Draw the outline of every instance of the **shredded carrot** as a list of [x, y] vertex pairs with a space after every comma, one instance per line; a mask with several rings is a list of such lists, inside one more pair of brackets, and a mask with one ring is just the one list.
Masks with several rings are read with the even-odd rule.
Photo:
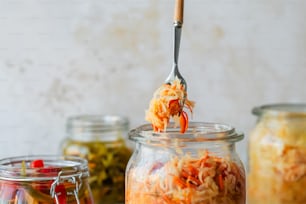
[[194, 184], [194, 186], [197, 186], [201, 184], [202, 183], [198, 180], [200, 179], [195, 178], [198, 176], [196, 175], [192, 175], [192, 174], [191, 172], [187, 172], [183, 170], [182, 169], [181, 176], [181, 177], [187, 180], [187, 184], [188, 183]]
[[191, 165], [187, 167], [188, 171], [192, 174], [190, 175], [196, 176], [194, 175], [198, 175], [199, 171], [199, 170], [192, 165]]
[[224, 189], [224, 187], [223, 178], [221, 174], [219, 174], [218, 178], [218, 182], [220, 190], [221, 191], [225, 190]]
[[167, 195], [163, 195], [162, 197], [164, 201], [168, 204], [171, 204], [172, 203], [170, 199], [170, 197], [169, 199]]
[[187, 186], [185, 182], [180, 178], [178, 177], [174, 177], [173, 180], [173, 182], [179, 186], [181, 187], [179, 188], [186, 188]]

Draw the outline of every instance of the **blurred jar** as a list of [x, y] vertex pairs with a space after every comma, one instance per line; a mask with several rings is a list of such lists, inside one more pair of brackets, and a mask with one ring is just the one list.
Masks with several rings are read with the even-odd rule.
[[244, 168], [235, 150], [235, 143], [243, 139], [243, 135], [236, 132], [234, 128], [225, 124], [209, 123], [202, 123], [190, 122], [189, 127], [185, 133], [181, 134], [179, 128], [175, 128], [172, 123], [168, 126], [166, 132], [160, 133], [152, 132], [152, 125], [143, 125], [129, 132], [129, 138], [136, 142], [136, 148], [128, 164], [126, 172], [126, 204], [137, 204], [141, 203], [145, 204], [168, 203], [202, 203], [211, 204], [215, 203], [222, 204], [245, 204], [245, 175]]
[[3, 204], [14, 203], [19, 204], [23, 203], [40, 204], [92, 204], [94, 203], [88, 182], [89, 173], [86, 160], [80, 158], [74, 157], [44, 156], [25, 156], [23, 157], [13, 157], [0, 160], [0, 203]]
[[306, 104], [274, 104], [254, 108], [253, 112], [258, 118], [257, 124], [251, 133], [249, 143], [249, 163], [248, 190], [249, 204], [302, 204], [306, 204], [306, 196], [305, 192], [306, 180]]
[[124, 203], [124, 199], [125, 185], [124, 181], [126, 165], [132, 153], [130, 148], [126, 144], [126, 139], [129, 126], [129, 122], [127, 118], [119, 116], [114, 116], [84, 115], [69, 118], [67, 122], [67, 137], [63, 143], [62, 150], [63, 155], [74, 155], [79, 156], [88, 160], [90, 175], [89, 183], [94, 197], [95, 204], [111, 204]]

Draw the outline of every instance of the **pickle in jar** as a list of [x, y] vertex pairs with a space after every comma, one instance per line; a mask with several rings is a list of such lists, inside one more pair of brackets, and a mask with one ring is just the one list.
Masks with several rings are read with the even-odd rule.
[[125, 187], [125, 171], [126, 165], [132, 153], [131, 149], [127, 147], [123, 139], [119, 139], [115, 141], [117, 142], [91, 141], [86, 142], [82, 141], [68, 140], [63, 148], [63, 155], [72, 155], [79, 156], [85, 158], [88, 162], [89, 169], [90, 173], [90, 177], [89, 182], [93, 195], [96, 204], [102, 203], [105, 204], [119, 203], [123, 203], [125, 199], [124, 197]]

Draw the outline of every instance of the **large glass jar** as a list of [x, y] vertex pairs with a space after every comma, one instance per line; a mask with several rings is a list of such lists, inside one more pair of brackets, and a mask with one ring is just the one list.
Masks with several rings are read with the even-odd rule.
[[158, 133], [152, 131], [151, 125], [144, 125], [130, 131], [129, 138], [136, 142], [135, 150], [128, 164], [126, 171], [126, 204], [161, 204], [165, 203], [178, 204], [245, 204], [245, 174], [243, 165], [236, 152], [235, 147], [235, 143], [243, 139], [243, 134], [237, 133], [233, 127], [223, 124], [195, 122], [190, 122], [187, 130], [184, 134], [180, 133], [180, 129], [175, 127], [172, 123], [168, 126], [166, 132]]
[[9, 204], [13, 203], [20, 204], [77, 204], [94, 204], [88, 182], [89, 173], [86, 160], [76, 157], [44, 156], [24, 156], [22, 157], [13, 157], [0, 160], [0, 204]]
[[129, 122], [127, 118], [119, 116], [113, 116], [107, 115], [103, 116], [97, 115], [83, 115], [81, 116], [70, 117], [67, 122], [67, 137], [63, 143], [62, 148], [62, 153], [65, 155], [72, 155], [79, 156], [88, 160], [90, 175], [89, 183], [94, 197], [95, 204], [111, 204], [124, 203], [124, 188], [125, 186], [124, 181], [126, 165], [132, 153], [131, 149], [126, 144], [127, 135], [129, 126]]
[[249, 146], [249, 163], [248, 190], [249, 204], [306, 204], [306, 195], [305, 191], [306, 183], [306, 104], [275, 104], [273, 105], [267, 105], [259, 107], [253, 109], [253, 112], [258, 118], [257, 124], [250, 135]]

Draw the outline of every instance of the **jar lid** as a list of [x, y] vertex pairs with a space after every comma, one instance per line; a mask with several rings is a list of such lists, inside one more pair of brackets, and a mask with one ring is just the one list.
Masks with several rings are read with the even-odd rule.
[[236, 142], [242, 140], [245, 136], [241, 133], [236, 132], [235, 128], [227, 124], [216, 123], [194, 122], [189, 122], [189, 126], [185, 133], [180, 133], [180, 128], [175, 125], [174, 123], [170, 123], [167, 127], [166, 132], [154, 132], [151, 124], [146, 124], [134, 129], [129, 132], [129, 139], [140, 142], [145, 143], [152, 143], [150, 144], [159, 143], [173, 144], [175, 145], [178, 143], [188, 143], [211, 142]]
[[[88, 169], [88, 164], [86, 160], [78, 157], [72, 156], [68, 156], [38, 155], [31, 156], [23, 156], [6, 158], [0, 160], [0, 180], [23, 181], [37, 181], [52, 180], [56, 179], [60, 176], [62, 179], [75, 177], [80, 178], [84, 178], [89, 176]], [[42, 160], [44, 164], [44, 167], [31, 167], [31, 163], [38, 160]]]
[[270, 104], [264, 105], [257, 107], [253, 108], [252, 113], [255, 115], [260, 116], [264, 114], [274, 115], [281, 116], [279, 115], [286, 116], [306, 116], [306, 104], [298, 103], [279, 103], [275, 104]]

